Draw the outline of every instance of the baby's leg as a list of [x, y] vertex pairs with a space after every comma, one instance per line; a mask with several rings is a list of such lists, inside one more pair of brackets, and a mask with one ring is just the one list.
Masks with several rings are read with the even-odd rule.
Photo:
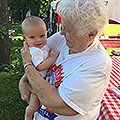
[[31, 93], [30, 98], [29, 106], [27, 106], [25, 116], [25, 120], [32, 120], [32, 117], [34, 113], [38, 110], [40, 106], [40, 102], [37, 96], [38, 95], [36, 95], [33, 93]]

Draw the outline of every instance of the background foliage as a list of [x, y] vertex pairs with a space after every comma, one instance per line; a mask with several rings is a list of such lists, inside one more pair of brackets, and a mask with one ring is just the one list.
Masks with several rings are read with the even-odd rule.
[[20, 41], [15, 41], [11, 42], [11, 48], [13, 59], [13, 60], [8, 63], [10, 64], [6, 64], [0, 63], [0, 72], [16, 73], [18, 73], [24, 72], [24, 70], [22, 60], [20, 53], [20, 49], [22, 48], [22, 41], [18, 40]]
[[[39, 12], [38, 16], [47, 16], [45, 17], [49, 18], [50, 11], [48, 10], [50, 10], [51, 2], [55, 0], [8, 0], [8, 2], [9, 16], [10, 14], [12, 18], [16, 18], [14, 17], [18, 16], [18, 12], [20, 14], [19, 17], [22, 17], [18, 19], [24, 19], [25, 16], [28, 10], [29, 11], [30, 9], [30, 12], [32, 8], [31, 8], [32, 6], [35, 11], [37, 7], [39, 10]], [[40, 7], [38, 8], [37, 5], [39, 1], [40, 3]], [[31, 3], [33, 3], [35, 4], [30, 6]]]
[[22, 45], [23, 41], [18, 40], [10, 43], [12, 53], [13, 57], [13, 59], [10, 63], [5, 65], [5, 64], [0, 63], [0, 120], [24, 120], [24, 112], [27, 105], [27, 103], [21, 99], [20, 93], [18, 87], [20, 78], [21, 78], [24, 73], [24, 71], [21, 57], [20, 52], [21, 47], [22, 49]]

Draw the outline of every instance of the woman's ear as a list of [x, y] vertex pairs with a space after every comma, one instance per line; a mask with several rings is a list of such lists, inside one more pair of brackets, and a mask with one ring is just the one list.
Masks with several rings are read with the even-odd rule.
[[89, 37], [90, 39], [94, 39], [96, 36], [98, 32], [97, 30], [94, 30], [89, 33]]

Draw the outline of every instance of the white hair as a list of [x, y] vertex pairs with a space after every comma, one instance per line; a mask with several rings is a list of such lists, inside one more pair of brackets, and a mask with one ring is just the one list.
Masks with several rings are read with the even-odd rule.
[[95, 29], [98, 30], [98, 35], [96, 36], [99, 36], [103, 31], [104, 25], [106, 25], [108, 21], [108, 17], [107, 13], [108, 9], [105, 4], [103, 0], [60, 0], [60, 3], [58, 4], [57, 11], [60, 16], [64, 19], [68, 20], [72, 25], [74, 25], [75, 30], [77, 31], [78, 35], [82, 35], [83, 36], [87, 33], [88, 33], [93, 30]]

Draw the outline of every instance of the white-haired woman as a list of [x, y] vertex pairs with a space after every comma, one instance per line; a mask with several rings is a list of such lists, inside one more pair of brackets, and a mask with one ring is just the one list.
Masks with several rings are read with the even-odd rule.
[[[46, 119], [53, 120], [96, 120], [99, 114], [100, 107], [101, 101], [106, 89], [109, 80], [111, 65], [111, 61], [109, 56], [99, 41], [98, 38], [106, 23], [108, 18], [107, 15], [107, 9], [104, 4], [103, 0], [61, 0], [58, 6], [57, 10], [58, 14], [62, 16], [62, 24], [63, 28], [61, 32], [54, 35], [49, 38], [47, 44], [51, 50], [54, 49], [58, 52], [60, 52], [59, 56], [55, 64], [48, 69], [46, 76], [46, 81], [39, 74], [33, 65], [31, 65], [31, 58], [28, 50], [28, 46], [25, 44], [21, 51], [21, 53], [23, 60], [23, 64], [26, 66], [25, 71], [26, 74], [20, 79], [19, 87], [21, 94], [22, 99], [29, 101], [29, 96], [33, 89], [36, 94], [43, 105], [35, 114], [34, 117], [35, 120], [48, 120]], [[30, 81], [31, 85], [27, 84], [27, 79]]]

